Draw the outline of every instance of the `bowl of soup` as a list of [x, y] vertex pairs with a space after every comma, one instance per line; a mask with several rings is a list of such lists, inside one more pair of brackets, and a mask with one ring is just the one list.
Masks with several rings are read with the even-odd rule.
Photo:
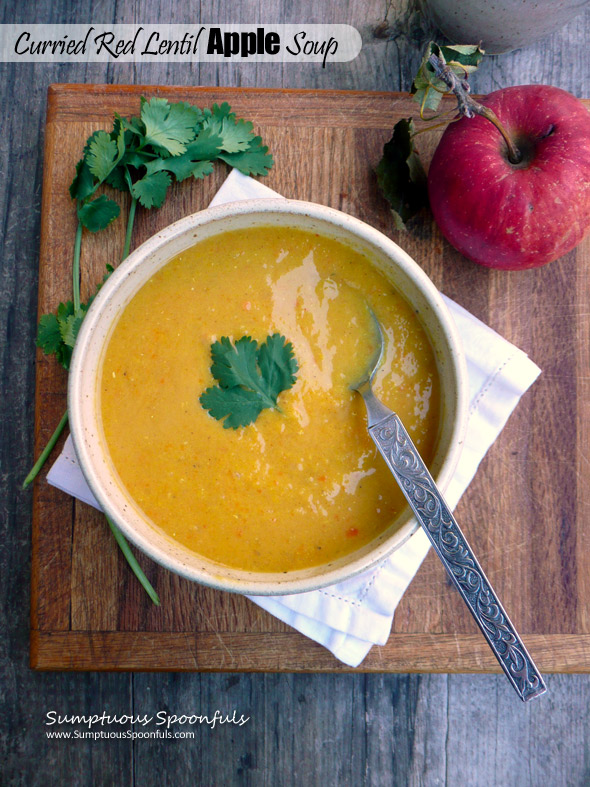
[[[416, 532], [418, 525], [368, 433], [363, 399], [350, 388], [374, 351], [375, 334], [366, 315], [372, 310], [382, 326], [386, 348], [373, 386], [378, 397], [401, 417], [442, 491], [447, 487], [460, 453], [467, 409], [465, 360], [455, 326], [436, 288], [421, 269], [400, 247], [366, 223], [325, 206], [283, 199], [261, 199], [223, 205], [189, 216], [162, 230], [133, 252], [104, 283], [84, 320], [76, 344], [69, 376], [68, 411], [74, 445], [84, 476], [102, 508], [137, 547], [166, 568], [205, 585], [240, 593], [268, 595], [308, 591], [336, 583], [378, 564]], [[231, 427], [227, 418], [204, 406], [204, 392], [222, 388], [212, 354], [223, 345], [229, 353], [250, 349], [248, 374], [271, 386], [264, 375], [278, 374], [288, 349], [294, 361], [292, 381], [246, 425]], [[226, 383], [220, 397], [229, 412], [250, 396], [240, 378], [238, 392]], [[274, 343], [276, 367], [271, 372], [260, 351]]]

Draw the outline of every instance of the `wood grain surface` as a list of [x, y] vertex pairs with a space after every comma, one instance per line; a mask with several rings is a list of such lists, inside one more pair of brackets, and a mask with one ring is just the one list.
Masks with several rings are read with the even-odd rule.
[[[0, 476], [2, 487], [0, 514], [0, 783], [28, 787], [137, 785], [141, 787], [243, 785], [259, 787], [430, 786], [509, 787], [584, 787], [590, 783], [590, 674], [547, 674], [548, 694], [533, 703], [521, 704], [502, 674], [313, 673], [71, 672], [29, 669], [29, 607], [32, 492], [19, 489], [34, 459], [35, 342], [47, 86], [52, 83], [123, 84], [330, 89], [374, 91], [408, 90], [427, 41], [439, 36], [415, 10], [414, 0], [327, 0], [320, 5], [307, 0], [297, 2], [201, 0], [196, 4], [187, 0], [39, 0], [30, 4], [7, 0], [1, 5], [3, 23], [176, 22], [347, 22], [360, 31], [364, 48], [354, 61], [325, 68], [305, 64], [197, 63], [0, 64], [0, 383]], [[590, 9], [545, 39], [505, 55], [488, 57], [471, 80], [474, 92], [485, 93], [509, 85], [541, 82], [556, 85], [581, 97], [590, 95]], [[247, 714], [251, 720], [241, 727], [196, 728], [194, 739], [166, 741], [121, 739], [47, 739], [44, 718], [49, 709], [61, 714], [153, 714], [163, 709], [175, 713], [213, 713], [217, 708]], [[566, 507], [561, 522], [566, 533], [590, 520], [584, 497], [575, 501], [575, 521], [567, 518], [573, 506]], [[589, 358], [575, 349], [579, 371], [575, 386], [587, 398]], [[580, 464], [589, 439], [587, 423], [559, 425], [575, 432]], [[61, 517], [71, 522], [72, 504], [64, 495], [60, 510], [50, 506], [56, 532]], [[523, 453], [520, 443], [502, 453], [502, 461], [515, 462], [515, 485]], [[535, 608], [552, 598], [556, 584], [554, 572], [535, 599]], [[495, 531], [492, 542], [476, 535], [476, 545], [489, 554], [504, 548]], [[520, 561], [512, 560], [493, 580], [510, 571], [511, 583], [521, 588]], [[562, 453], [553, 450], [552, 458], [575, 471], [567, 446]], [[476, 513], [486, 523], [488, 502], [482, 499]], [[443, 621], [433, 613], [428, 627], [440, 632]], [[41, 614], [48, 615], [57, 594], [40, 605]], [[404, 626], [411, 628], [413, 611], [405, 609]], [[535, 633], [530, 643], [535, 656], [541, 656]], [[543, 313], [529, 311], [531, 321], [542, 322]], [[96, 526], [97, 548], [107, 536]], [[104, 619], [114, 619], [111, 596]], [[445, 580], [432, 568], [437, 588]], [[476, 276], [465, 263], [462, 276]], [[464, 611], [456, 610], [453, 620], [463, 620]], [[110, 565], [120, 567], [115, 550]], [[540, 578], [544, 561], [533, 568]], [[479, 474], [496, 461], [492, 455]], [[554, 501], [546, 515], [555, 515]]]
[[[590, 555], [583, 514], [590, 501], [590, 473], [586, 453], [590, 414], [587, 374], [590, 338], [587, 325], [589, 241], [550, 267], [512, 274], [484, 269], [467, 262], [444, 241], [426, 211], [411, 222], [407, 233], [398, 233], [376, 186], [374, 168], [396, 120], [415, 113], [413, 101], [405, 94], [322, 91], [276, 91], [142, 86], [54, 85], [49, 89], [42, 205], [39, 311], [45, 313], [70, 296], [71, 276], [69, 262], [76, 223], [67, 188], [85, 140], [94, 129], [109, 127], [114, 113], [137, 114], [140, 96], [159, 95], [204, 106], [227, 99], [238, 114], [251, 118], [278, 162], [263, 182], [285, 196], [327, 204], [356, 216], [388, 234], [408, 251], [442, 290], [530, 355], [544, 373], [522, 400], [457, 508], [457, 514], [487, 573], [541, 669], [564, 672], [590, 670]], [[141, 563], [161, 597], [161, 607], [154, 607], [129, 571], [100, 513], [52, 488], [43, 479], [36, 485], [33, 518], [32, 666], [39, 669], [302, 671], [341, 671], [346, 669], [326, 650], [292, 630], [244, 598], [201, 587], [173, 575], [140, 555]], [[421, 671], [444, 672], [496, 671], [499, 667], [434, 555], [430, 554], [397, 609], [391, 637], [385, 646], [372, 648], [360, 671]], [[134, 246], [174, 220], [206, 206], [228, 172], [221, 167], [205, 181], [179, 184], [159, 211], [141, 212], [136, 223]], [[39, 354], [37, 370], [36, 443], [39, 451], [64, 411], [66, 375], [54, 361]], [[92, 293], [107, 264], [118, 261], [123, 244], [124, 220], [96, 235], [84, 234], [82, 258], [82, 296]], [[420, 154], [427, 163], [442, 130], [420, 136]]]

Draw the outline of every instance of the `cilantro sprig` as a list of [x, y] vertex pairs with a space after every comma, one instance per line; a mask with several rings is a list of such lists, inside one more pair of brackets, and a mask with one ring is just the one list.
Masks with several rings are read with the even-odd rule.
[[283, 336], [277, 333], [269, 337], [260, 345], [249, 336], [245, 336], [232, 343], [228, 337], [223, 337], [211, 345], [211, 373], [218, 382], [217, 386], [210, 387], [202, 393], [199, 400], [202, 406], [217, 420], [223, 420], [223, 427], [236, 429], [253, 423], [264, 409], [271, 408], [280, 411], [277, 401], [279, 394], [291, 388], [295, 383], [298, 366], [291, 343]]
[[[80, 266], [83, 231], [97, 232], [105, 228], [121, 214], [118, 202], [100, 191], [111, 188], [131, 195], [122, 259], [129, 255], [137, 205], [150, 210], [162, 205], [173, 182], [180, 182], [189, 178], [201, 179], [213, 172], [214, 162], [221, 161], [248, 175], [266, 175], [275, 162], [260, 138], [254, 134], [252, 123], [238, 118], [227, 102], [202, 110], [185, 102], [172, 103], [158, 97], [147, 100], [142, 97], [139, 117], [124, 118], [115, 114], [112, 130], [97, 130], [88, 138], [69, 190], [76, 207], [78, 222], [74, 244], [72, 270], [72, 299], [60, 304], [55, 313], [41, 316], [36, 343], [46, 354], [55, 356], [58, 362], [68, 371], [77, 335], [92, 298], [85, 305], [80, 298]], [[159, 603], [157, 595], [140, 568], [123, 536], [113, 523], [108, 521], [114, 535], [132, 569], [154, 602]], [[25, 489], [36, 477], [67, 424], [67, 410], [23, 484]], [[107, 277], [113, 269], [107, 265]]]
[[95, 296], [114, 269], [111, 265], [106, 265], [107, 270], [102, 281], [98, 285], [94, 295], [90, 297], [87, 303], [81, 303], [77, 310], [72, 301], [60, 302], [56, 312], [43, 315], [39, 322], [36, 343], [46, 354], [55, 355], [57, 360], [65, 369], [69, 370], [73, 349], [81, 323]]
[[252, 123], [238, 118], [227, 102], [202, 110], [185, 102], [170, 103], [164, 98], [141, 98], [140, 117], [124, 118], [117, 114], [110, 132], [98, 130], [87, 140], [83, 157], [76, 166], [76, 175], [70, 187], [70, 194], [77, 202], [77, 213], [82, 226], [93, 232], [103, 229], [120, 214], [117, 202], [103, 195], [94, 196], [98, 188], [104, 184], [131, 194], [133, 200], [148, 209], [161, 206], [173, 181], [180, 182], [190, 177], [201, 179], [212, 172], [214, 160], [223, 161], [246, 175], [266, 175], [273, 165], [273, 159], [259, 136], [254, 135]]

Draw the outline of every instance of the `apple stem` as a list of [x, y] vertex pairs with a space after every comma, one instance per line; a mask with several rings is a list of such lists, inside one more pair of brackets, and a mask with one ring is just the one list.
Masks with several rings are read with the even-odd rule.
[[436, 76], [444, 82], [457, 98], [459, 115], [470, 118], [477, 114], [487, 119], [498, 129], [505, 141], [508, 149], [508, 159], [513, 164], [518, 164], [522, 159], [522, 155], [492, 109], [476, 101], [469, 93], [470, 87], [466, 79], [460, 79], [439, 55], [432, 54], [428, 61], [434, 69]]

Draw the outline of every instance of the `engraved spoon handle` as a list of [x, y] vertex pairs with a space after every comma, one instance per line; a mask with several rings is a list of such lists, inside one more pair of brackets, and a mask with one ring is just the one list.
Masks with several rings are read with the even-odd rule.
[[[524, 702], [544, 693], [546, 689], [544, 681], [489, 582], [400, 419], [396, 414], [388, 410], [369, 392], [361, 391], [369, 411], [369, 432], [407, 499], [410, 506], [428, 536], [454, 584], [466, 603], [509, 680]], [[379, 405], [376, 424], [375, 415], [371, 418], [371, 404]], [[385, 412], [390, 413], [383, 418]]]

